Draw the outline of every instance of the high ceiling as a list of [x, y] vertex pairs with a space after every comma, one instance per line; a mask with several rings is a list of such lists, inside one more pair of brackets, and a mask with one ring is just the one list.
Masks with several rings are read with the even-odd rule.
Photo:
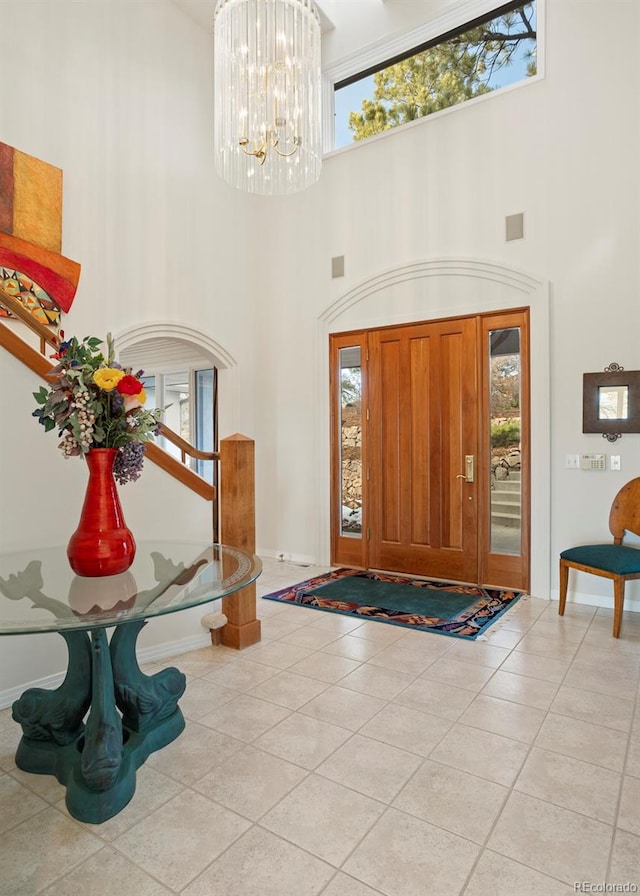
[[[316, 0], [321, 19], [323, 34], [323, 65], [348, 56], [366, 46], [380, 42], [392, 36], [404, 34], [440, 16], [451, 12], [452, 8], [458, 8], [463, 21], [473, 18], [479, 6], [491, 7], [497, 5], [497, 0], [425, 0]], [[173, 0], [188, 16], [209, 33], [213, 35], [213, 20], [216, 0]]]
[[[216, 4], [216, 0], [174, 0], [175, 3], [182, 8], [191, 18], [208, 31], [213, 32], [213, 17]], [[322, 3], [315, 2], [321, 16], [323, 31], [329, 30], [333, 28], [333, 24], [327, 17], [322, 8]]]

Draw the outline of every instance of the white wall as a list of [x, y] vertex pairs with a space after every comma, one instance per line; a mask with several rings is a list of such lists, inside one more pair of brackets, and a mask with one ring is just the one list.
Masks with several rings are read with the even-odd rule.
[[[63, 253], [83, 265], [77, 296], [64, 325], [68, 334], [104, 336], [107, 331], [124, 332], [153, 320], [203, 332], [238, 363], [232, 386], [242, 397], [231, 410], [224, 402], [221, 435], [239, 431], [253, 437], [252, 390], [248, 387], [253, 355], [252, 308], [255, 292], [247, 247], [253, 238], [249, 198], [228, 188], [215, 176], [213, 161], [213, 77], [212, 38], [167, 0], [69, 2], [65, 0], [12, 0], [0, 3], [0, 34], [14, 36], [0, 58], [0, 140], [63, 169]], [[86, 479], [83, 463], [62, 460], [55, 433], [45, 434], [30, 415], [35, 403], [30, 394], [41, 385], [36, 377], [2, 351], [0, 355], [0, 458], [3, 474], [0, 484], [0, 544], [3, 550], [33, 544], [64, 544], [77, 525]], [[142, 479], [119, 490], [125, 516], [138, 541], [158, 536], [206, 540], [211, 538], [211, 506], [147, 463]], [[0, 640], [0, 693], [63, 671], [67, 654], [61, 638], [41, 635]], [[158, 620], [146, 627], [138, 643], [152, 654], [171, 644], [209, 638], [198, 622], [204, 611], [193, 610]], [[29, 45], [30, 64], [25, 66], [24, 45]]]
[[[640, 9], [637, 4], [550, 0], [546, 5], [545, 78], [444, 113], [326, 158], [320, 183], [299, 196], [272, 203], [277, 224], [263, 243], [259, 260], [262, 278], [278, 271], [277, 312], [261, 309], [264, 327], [271, 325], [264, 361], [270, 376], [255, 383], [259, 409], [255, 427], [270, 453], [259, 452], [262, 506], [281, 506], [286, 512], [260, 516], [263, 547], [313, 557], [324, 539], [314, 524], [300, 527], [300, 520], [314, 520], [319, 497], [327, 504], [329, 494], [322, 462], [328, 447], [316, 408], [327, 400], [321, 373], [326, 349], [317, 343], [317, 320], [332, 303], [377, 273], [411, 262], [442, 257], [483, 259], [527, 272], [550, 284], [550, 316], [548, 366], [551, 378], [550, 529], [546, 534], [550, 565], [542, 574], [549, 584], [542, 597], [557, 594], [557, 552], [579, 541], [607, 539], [608, 510], [614, 494], [625, 481], [640, 473], [640, 435], [626, 435], [613, 447], [597, 435], [582, 435], [582, 372], [601, 370], [614, 359], [629, 369], [640, 369], [639, 173], [640, 117], [638, 113]], [[383, 295], [333, 322], [334, 331], [376, 324], [386, 302], [385, 320], [425, 319], [442, 313], [442, 291], [437, 299]], [[565, 453], [597, 452], [621, 454], [622, 472], [587, 473], [564, 470]], [[582, 598], [611, 603], [609, 582], [580, 575], [575, 583]], [[504, 216], [519, 212], [525, 212], [525, 240], [505, 243]], [[330, 280], [330, 258], [345, 255], [345, 278]], [[629, 605], [640, 597], [639, 582], [628, 585]], [[542, 559], [534, 543], [534, 577]], [[450, 294], [452, 309], [459, 299]]]
[[[68, 0], [4, 0], [0, 5], [0, 33], [12, 35], [0, 56], [0, 139], [64, 169], [64, 253], [82, 263], [80, 286], [66, 329], [79, 334], [126, 330], [159, 319], [204, 331], [235, 360], [233, 428], [257, 439], [258, 549], [326, 562], [327, 471], [325, 344], [321, 342], [323, 313], [343, 295], [386, 269], [437, 258], [473, 258], [527, 273], [550, 286], [549, 355], [543, 358], [551, 377], [550, 507], [549, 562], [533, 554], [552, 595], [557, 591], [557, 551], [578, 541], [606, 536], [607, 512], [615, 490], [640, 471], [640, 435], [625, 436], [614, 447], [622, 458], [622, 472], [593, 474], [564, 470], [564, 454], [614, 450], [598, 436], [581, 434], [581, 373], [600, 370], [613, 359], [629, 369], [640, 369], [639, 177], [640, 6], [620, 0], [547, 0], [545, 78], [442, 114], [326, 158], [320, 181], [305, 193], [283, 199], [244, 196], [218, 181], [213, 164], [212, 37], [167, 0], [72, 2]], [[3, 355], [0, 425], [1, 500], [0, 541], [6, 547], [67, 535], [75, 526], [84, 484], [82, 467], [60, 459], [53, 435], [45, 436], [30, 417], [33, 377]], [[150, 468], [141, 481], [121, 491], [125, 513], [137, 536], [157, 525], [160, 511], [178, 536], [193, 510]], [[376, 317], [426, 319], [461, 301], [452, 280], [445, 286], [363, 302], [333, 324], [335, 330], [375, 323]], [[415, 25], [416, 8], [429, 16], [451, 4], [397, 0], [379, 5], [391, 32]], [[6, 638], [0, 658], [0, 689], [28, 673]], [[32, 677], [58, 672], [64, 651], [46, 652], [36, 637], [27, 639], [34, 656], [43, 656]], [[608, 583], [580, 576], [577, 587], [582, 598], [610, 602]], [[526, 239], [504, 243], [504, 215], [525, 212]], [[330, 258], [345, 255], [345, 278], [330, 280]], [[337, 29], [326, 58], [343, 55], [346, 44]], [[639, 582], [628, 593], [638, 600]]]
[[[213, 170], [213, 77], [212, 38], [167, 0], [95, 0], [79, 3], [72, 0], [11, 0], [0, 4], [0, 32], [26, 36], [33, 63], [25, 67], [20, 38], [13, 39], [0, 60], [0, 132], [2, 141], [64, 169], [63, 253], [82, 264], [78, 295], [66, 322], [68, 331], [101, 335], [109, 329], [122, 331], [153, 319], [209, 330], [243, 368], [253, 353], [246, 336], [254, 291], [246, 247], [253, 237], [249, 198], [222, 183]], [[250, 423], [250, 406], [243, 418]]]

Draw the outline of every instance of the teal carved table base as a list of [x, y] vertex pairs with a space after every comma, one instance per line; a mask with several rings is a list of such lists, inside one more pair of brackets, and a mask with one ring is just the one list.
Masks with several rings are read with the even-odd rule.
[[[69, 656], [66, 677], [58, 689], [28, 688], [13, 705], [13, 717], [24, 731], [16, 753], [16, 765], [26, 772], [53, 775], [66, 787], [66, 805], [71, 815], [84, 822], [98, 824], [114, 816], [128, 804], [136, 790], [136, 772], [150, 754], [165, 747], [180, 735], [186, 725], [178, 703], [186, 688], [185, 676], [173, 667], [148, 676], [141, 671], [136, 658], [136, 642], [146, 620], [195, 607], [233, 594], [254, 581], [261, 572], [260, 560], [225, 545], [158, 541], [139, 544], [133, 568], [121, 575], [91, 578], [73, 576], [63, 547], [0, 554], [0, 635], [17, 635], [56, 631], [65, 639]], [[114, 631], [109, 642], [106, 629]]]
[[71, 815], [84, 822], [101, 823], [119, 812], [132, 798], [136, 785], [136, 771], [152, 753], [172, 742], [184, 730], [185, 722], [177, 702], [185, 691], [186, 677], [173, 667], [149, 676], [142, 673], [136, 660], [135, 644], [144, 620], [117, 626], [109, 645], [104, 627], [84, 632], [61, 632], [68, 645], [69, 663], [65, 680], [57, 690], [29, 689], [13, 704], [13, 718], [22, 725], [23, 733], [16, 755], [16, 766], [27, 772], [53, 775], [67, 788], [66, 805]]

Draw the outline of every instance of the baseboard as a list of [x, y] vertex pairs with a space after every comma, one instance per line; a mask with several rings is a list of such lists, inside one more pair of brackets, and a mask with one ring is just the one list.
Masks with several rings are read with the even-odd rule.
[[176, 641], [166, 642], [150, 647], [139, 649], [137, 651], [137, 657], [140, 665], [164, 659], [182, 654], [205, 647], [211, 646], [211, 640], [209, 630], [200, 634], [190, 636]]
[[29, 688], [40, 688], [48, 690], [52, 690], [56, 688], [61, 684], [65, 677], [65, 673], [61, 672], [47, 677], [31, 681], [0, 692], [0, 709], [4, 709], [10, 706]]
[[[567, 595], [567, 607], [571, 604], [579, 604], [613, 610], [613, 596], [608, 597], [577, 592], [573, 592]], [[625, 595], [624, 607], [624, 611], [640, 612], [640, 599], [632, 598]], [[550, 599], [556, 602], [559, 602], [559, 591], [557, 589], [552, 592]]]
[[281, 562], [304, 566], [315, 566], [317, 563], [316, 558], [311, 555], [306, 555], [284, 552], [280, 552], [268, 549], [260, 549], [256, 551], [259, 557], [274, 559]]
[[[174, 657], [201, 648], [211, 646], [210, 633], [203, 633], [174, 641], [168, 642], [137, 650], [137, 660], [140, 665], [156, 662], [170, 657]], [[28, 688], [40, 688], [50, 690], [56, 689], [64, 681], [65, 671], [36, 680], [30, 681], [6, 690], [0, 691], [0, 710], [11, 706]]]

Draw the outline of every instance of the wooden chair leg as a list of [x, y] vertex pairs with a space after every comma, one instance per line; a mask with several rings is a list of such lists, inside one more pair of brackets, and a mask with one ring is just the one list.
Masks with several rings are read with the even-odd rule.
[[559, 615], [563, 616], [565, 611], [568, 584], [569, 568], [567, 564], [562, 560], [560, 560], [559, 577], [559, 606], [558, 611]]
[[625, 579], [619, 575], [614, 578], [614, 605], [613, 628], [613, 637], [618, 639], [620, 632], [624, 603]]

